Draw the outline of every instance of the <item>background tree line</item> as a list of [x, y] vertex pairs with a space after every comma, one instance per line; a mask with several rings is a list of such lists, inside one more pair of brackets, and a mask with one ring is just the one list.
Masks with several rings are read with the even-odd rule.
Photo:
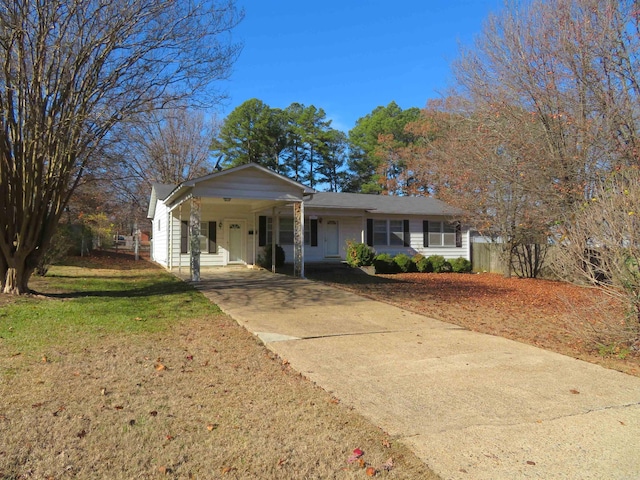
[[385, 136], [394, 138], [393, 146], [405, 145], [411, 135], [404, 132], [405, 124], [419, 117], [419, 108], [413, 108], [403, 111], [394, 101], [385, 107], [377, 107], [374, 111], [358, 120], [354, 128], [347, 134], [331, 127], [331, 122], [322, 108], [294, 103], [283, 109], [270, 107], [258, 99], [250, 99], [233, 110], [225, 119], [212, 143], [212, 150], [224, 158], [223, 166], [235, 166], [246, 163], [257, 163], [310, 186], [330, 191], [344, 191], [370, 193], [382, 193], [387, 185], [387, 172], [379, 170], [385, 156], [378, 141]]

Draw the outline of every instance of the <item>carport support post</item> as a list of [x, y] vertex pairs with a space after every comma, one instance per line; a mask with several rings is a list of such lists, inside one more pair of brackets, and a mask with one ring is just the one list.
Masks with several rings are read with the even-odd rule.
[[304, 239], [304, 227], [303, 202], [297, 202], [293, 204], [294, 222], [294, 276], [304, 277], [304, 253], [303, 249]]
[[276, 249], [279, 238], [278, 239], [279, 233], [279, 217], [276, 213], [276, 209], [274, 206], [272, 209], [272, 239], [271, 243], [272, 249], [271, 247], [272, 263], [271, 261], [272, 269], [272, 273], [276, 273]]
[[196, 282], [200, 282], [200, 226], [201, 214], [200, 210], [201, 206], [201, 197], [192, 197], [190, 204], [190, 252], [191, 250], [190, 261], [191, 281]]

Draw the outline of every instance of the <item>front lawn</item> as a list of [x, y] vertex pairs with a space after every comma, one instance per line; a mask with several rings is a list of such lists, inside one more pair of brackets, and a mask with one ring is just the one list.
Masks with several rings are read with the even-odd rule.
[[[130, 257], [110, 255], [76, 260], [74, 265], [53, 268], [45, 279], [34, 277], [31, 286], [40, 294], [26, 298], [0, 296], [0, 479], [58, 478], [331, 478], [344, 479], [367, 478], [365, 467], [381, 467], [392, 457], [394, 466], [390, 471], [379, 468], [379, 478], [437, 478], [419, 459], [403, 446], [294, 371], [194, 289], [146, 261], [134, 262]], [[346, 461], [357, 447], [364, 451], [362, 463]]]

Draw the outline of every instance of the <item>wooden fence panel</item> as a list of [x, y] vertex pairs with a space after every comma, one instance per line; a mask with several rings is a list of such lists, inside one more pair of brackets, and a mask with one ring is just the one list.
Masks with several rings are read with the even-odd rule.
[[482, 272], [503, 273], [499, 255], [499, 251], [500, 245], [489, 243], [471, 243], [471, 249], [472, 269], [476, 272]]

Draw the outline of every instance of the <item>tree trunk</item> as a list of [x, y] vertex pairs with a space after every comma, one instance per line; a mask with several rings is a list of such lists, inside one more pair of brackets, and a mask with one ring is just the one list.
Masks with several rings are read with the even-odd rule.
[[8, 270], [8, 266], [2, 253], [0, 251], [0, 292], [4, 292]]
[[503, 274], [504, 278], [510, 278], [512, 275], [513, 248], [512, 242], [508, 242], [502, 245], [502, 250]]
[[8, 294], [20, 295], [29, 293], [28, 282], [34, 269], [32, 268], [27, 268], [26, 265], [20, 265], [17, 267], [9, 267], [6, 271], [4, 279], [4, 284], [3, 293]]

